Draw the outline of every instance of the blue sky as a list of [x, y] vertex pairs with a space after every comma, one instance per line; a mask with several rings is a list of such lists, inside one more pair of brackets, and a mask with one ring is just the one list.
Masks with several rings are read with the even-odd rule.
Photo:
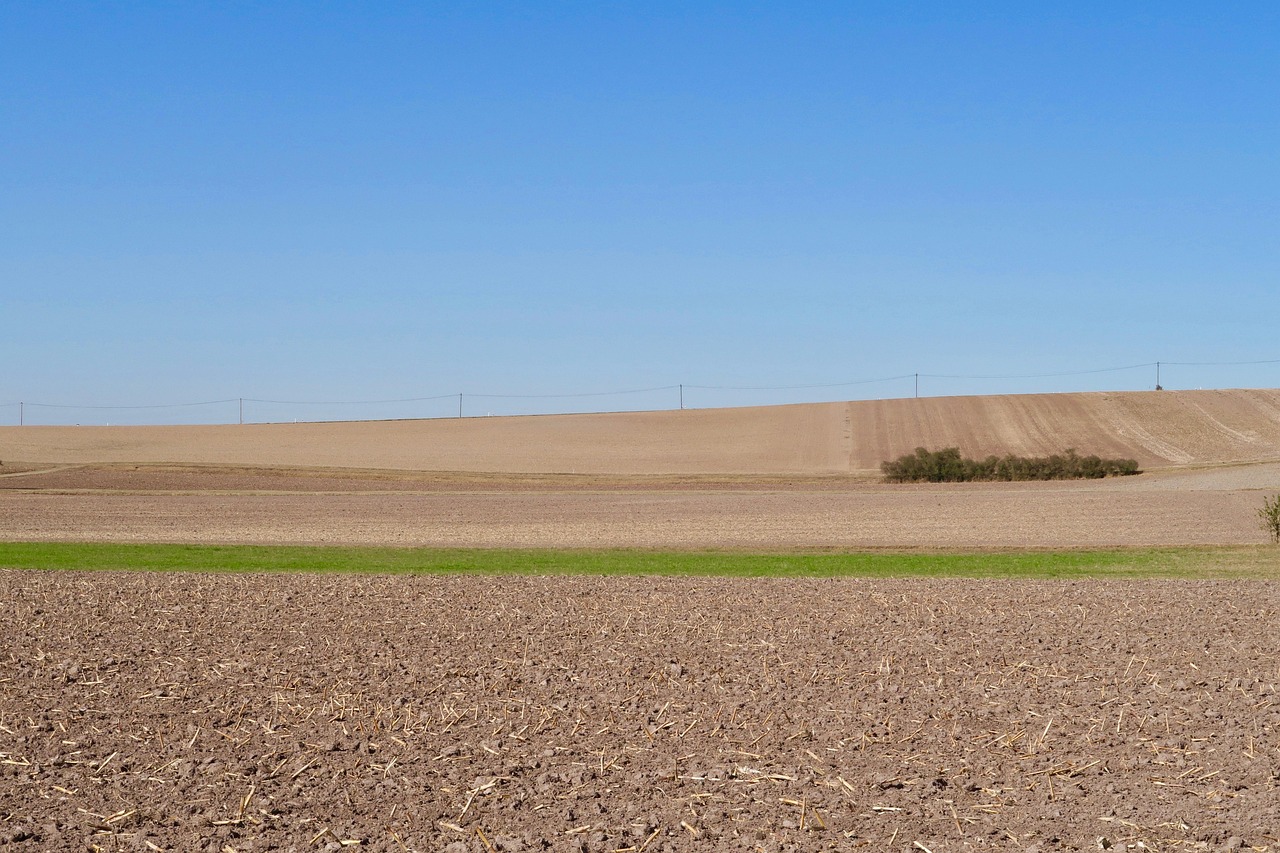
[[[1280, 386], [1280, 364], [1219, 364], [1280, 359], [1274, 316], [1280, 285], [1280, 99], [1280, 7], [1269, 3], [786, 3], [129, 3], [9, 3], [0, 6], [0, 399], [0, 421], [49, 423], [222, 421], [238, 418], [238, 404], [154, 409], [103, 408], [250, 398], [248, 420], [455, 415], [460, 391], [469, 414], [675, 407], [680, 383], [690, 407], [911, 395], [955, 394], [1151, 388], [1155, 368], [1047, 376], [1161, 361], [1165, 387]], [[280, 405], [257, 402], [435, 398], [391, 405]], [[660, 391], [600, 397], [537, 397], [645, 388]]]

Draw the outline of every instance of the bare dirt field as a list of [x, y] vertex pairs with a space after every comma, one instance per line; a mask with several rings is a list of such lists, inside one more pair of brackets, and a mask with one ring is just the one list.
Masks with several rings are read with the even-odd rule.
[[1239, 461], [1280, 461], [1280, 389], [1017, 395], [904, 399], [762, 407], [626, 413], [334, 423], [140, 427], [0, 427], [0, 460], [70, 463], [170, 463], [439, 471], [607, 474], [875, 474], [881, 463], [923, 446], [933, 449], [956, 445], [967, 455], [1005, 454], [1046, 455], [1073, 447], [1083, 453], [1136, 458], [1144, 468]]
[[[1269, 581], [975, 581], [144, 575], [0, 570], [0, 850], [203, 851], [654, 851], [963, 850], [1280, 850], [1280, 587]], [[1280, 491], [1280, 404], [1274, 391], [846, 403], [731, 412], [429, 422], [205, 428], [0, 429], [0, 540], [391, 544], [464, 547], [799, 548], [1001, 548], [1262, 543], [1254, 513], [1263, 495]], [[1148, 474], [1093, 482], [910, 486], [877, 484], [867, 469], [918, 444], [959, 444], [968, 454], [1079, 451], [1140, 457]]]
[[1088, 483], [887, 487], [871, 485], [774, 488], [745, 485], [735, 488], [581, 488], [342, 493], [110, 492], [0, 490], [0, 539], [101, 541], [414, 545], [459, 547], [724, 548], [778, 549], [824, 547], [1068, 547], [1254, 543], [1266, 541], [1254, 515], [1262, 493], [1252, 489], [1119, 489], [1109, 482], [1098, 485]]
[[[1239, 390], [909, 399], [738, 409], [456, 420], [186, 427], [0, 427], [0, 538], [255, 543], [310, 542], [495, 547], [617, 547], [750, 548], [839, 547], [1052, 547], [1251, 543], [1263, 540], [1253, 513], [1266, 489], [1280, 489], [1280, 390]], [[919, 446], [959, 446], [966, 454], [1049, 454], [1073, 447], [1084, 453], [1136, 457], [1152, 474], [1100, 482], [886, 487], [874, 481], [878, 463]]]
[[790, 581], [635, 578], [386, 578], [48, 573], [0, 571], [0, 849], [139, 851], [486, 851], [1139, 850], [1280, 850], [1280, 658], [1275, 637], [1280, 598], [1275, 584], [1239, 582]]
[[163, 466], [58, 466], [0, 478], [0, 540], [414, 545], [447, 547], [742, 548], [757, 549], [902, 547], [973, 548], [1244, 544], [1266, 541], [1255, 514], [1268, 487], [1280, 491], [1280, 463], [1165, 470], [1130, 478], [1055, 483], [887, 485], [850, 477], [451, 475], [430, 473]]

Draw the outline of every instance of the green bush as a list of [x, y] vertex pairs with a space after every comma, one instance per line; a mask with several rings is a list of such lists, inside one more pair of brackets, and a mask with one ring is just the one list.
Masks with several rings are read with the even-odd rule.
[[958, 448], [930, 451], [922, 447], [895, 460], [882, 463], [881, 470], [887, 482], [1027, 481], [1032, 480], [1091, 479], [1109, 476], [1122, 476], [1140, 473], [1138, 463], [1132, 459], [1103, 459], [1096, 455], [1079, 456], [1073, 448], [1048, 457], [992, 456], [979, 460], [962, 457]]
[[1262, 529], [1269, 534], [1273, 542], [1280, 543], [1280, 494], [1270, 498], [1264, 498], [1264, 506], [1257, 511]]

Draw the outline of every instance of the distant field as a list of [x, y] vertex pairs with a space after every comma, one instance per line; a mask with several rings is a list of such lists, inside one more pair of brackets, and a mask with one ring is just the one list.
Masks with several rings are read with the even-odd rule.
[[[94, 541], [150, 543], [330, 545], [508, 549], [795, 550], [1089, 548], [1249, 545], [1265, 541], [1254, 516], [1263, 496], [1280, 490], [1280, 390], [1235, 390], [909, 399], [735, 409], [450, 420], [189, 427], [5, 427], [0, 435], [0, 541]], [[964, 455], [1045, 455], [1066, 450], [1137, 459], [1147, 473], [1117, 480], [1068, 483], [889, 485], [878, 482], [879, 464], [917, 447], [958, 447]]]
[[967, 456], [1005, 455], [1044, 456], [1074, 448], [1083, 454], [1135, 459], [1146, 469], [1177, 465], [1280, 460], [1280, 389], [1084, 393], [922, 398], [742, 408], [575, 415], [300, 424], [140, 427], [0, 427], [0, 461], [53, 463], [159, 463], [563, 474], [861, 474], [875, 476], [881, 463], [923, 446], [933, 450], [954, 446]]

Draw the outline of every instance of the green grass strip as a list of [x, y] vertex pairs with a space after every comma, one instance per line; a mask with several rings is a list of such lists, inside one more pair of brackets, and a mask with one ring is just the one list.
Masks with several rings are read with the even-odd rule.
[[1219, 577], [1280, 578], [1280, 548], [1263, 546], [1039, 551], [948, 552], [895, 551], [751, 553], [725, 551], [566, 550], [515, 550], [310, 546], [211, 545], [25, 542], [0, 544], [0, 568], [47, 570], [101, 570], [235, 572], [344, 572], [369, 574], [626, 575], [748, 577], [1011, 577], [1015, 578], [1172, 577], [1194, 578]]

